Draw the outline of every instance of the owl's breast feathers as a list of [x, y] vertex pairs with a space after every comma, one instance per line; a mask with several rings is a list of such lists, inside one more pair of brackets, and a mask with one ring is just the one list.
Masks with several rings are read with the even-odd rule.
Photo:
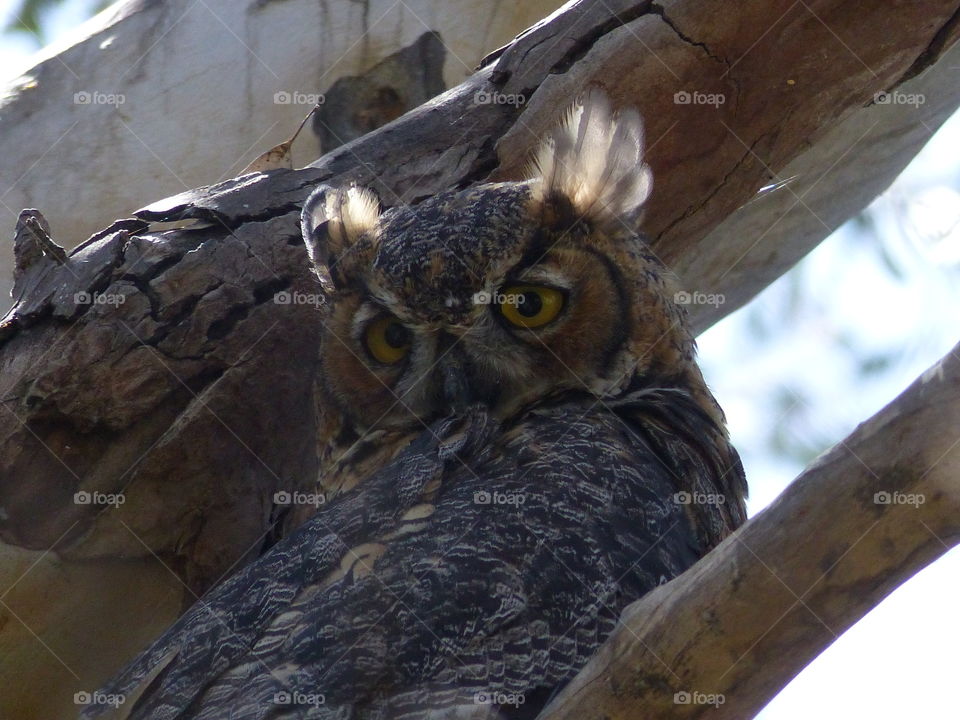
[[[326, 506], [297, 531], [205, 597], [105, 689], [126, 696], [120, 715], [134, 718], [391, 718], [436, 717], [459, 718], [533, 717], [554, 691], [572, 678], [614, 628], [624, 606], [684, 571], [742, 519], [742, 469], [719, 429], [682, 391], [641, 390], [606, 405], [586, 396], [568, 396], [500, 424], [477, 406], [461, 417], [437, 421], [385, 467]], [[722, 494], [733, 494], [701, 509], [684, 500], [682, 493]], [[89, 706], [85, 718], [110, 708]]]

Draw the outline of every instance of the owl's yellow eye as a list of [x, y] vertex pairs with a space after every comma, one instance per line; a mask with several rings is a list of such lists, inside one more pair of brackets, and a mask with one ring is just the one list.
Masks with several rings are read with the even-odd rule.
[[384, 364], [390, 365], [398, 363], [408, 354], [411, 342], [409, 330], [395, 318], [390, 316], [383, 316], [370, 323], [365, 330], [365, 342], [368, 350], [375, 359]]
[[498, 294], [499, 311], [510, 324], [524, 328], [539, 328], [551, 322], [558, 316], [564, 305], [564, 293], [552, 287], [528, 285], [504, 286]]

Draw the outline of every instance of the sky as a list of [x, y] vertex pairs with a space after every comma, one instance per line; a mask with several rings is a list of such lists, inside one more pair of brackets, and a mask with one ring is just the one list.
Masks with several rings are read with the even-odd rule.
[[[814, 456], [846, 436], [861, 422], [882, 408], [960, 340], [960, 114], [952, 117], [891, 187], [874, 201], [864, 216], [841, 227], [779, 281], [698, 338], [704, 374], [728, 416], [733, 442], [740, 451], [751, 488], [750, 513], [755, 515], [774, 499]], [[954, 550], [897, 589], [878, 607], [837, 640], [760, 713], [761, 720], [869, 717], [873, 720], [959, 717], [952, 689], [957, 679], [960, 626], [957, 609], [960, 586], [960, 551]], [[91, 0], [76, 0], [44, 16], [45, 33], [52, 41], [87, 17]], [[0, 69], [20, 64], [36, 45], [26, 37], [0, 36]], [[0, 0], [0, 17], [8, 17], [12, 3]]]

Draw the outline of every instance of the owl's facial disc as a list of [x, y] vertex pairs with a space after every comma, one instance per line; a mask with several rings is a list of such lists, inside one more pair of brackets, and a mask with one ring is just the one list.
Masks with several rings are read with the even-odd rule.
[[612, 397], [637, 383], [688, 388], [708, 414], [720, 415], [694, 361], [695, 345], [676, 302], [671, 275], [635, 231], [640, 211], [651, 192], [651, 170], [643, 160], [641, 122], [635, 111], [614, 114], [607, 101], [594, 98], [577, 107], [542, 143], [527, 181], [485, 184], [441, 193], [414, 205], [382, 209], [371, 191], [320, 187], [309, 196], [301, 215], [301, 227], [313, 266], [331, 300], [327, 306], [321, 381], [342, 412], [360, 428], [413, 426], [463, 407], [465, 402], [482, 402], [501, 418], [544, 397], [566, 392], [586, 392], [598, 397]]
[[[626, 290], [615, 266], [601, 254], [574, 242], [560, 242], [532, 253], [529, 246], [520, 246], [501, 263], [488, 263], [486, 281], [446, 290], [458, 293], [459, 302], [444, 316], [434, 303], [425, 308], [406, 301], [410, 296], [425, 298], [429, 292], [418, 285], [429, 280], [429, 272], [397, 281], [376, 272], [336, 302], [328, 329], [334, 337], [324, 355], [326, 384], [359, 428], [416, 427], [435, 418], [459, 412], [472, 403], [484, 403], [495, 416], [506, 418], [535, 399], [564, 390], [604, 394], [611, 383], [612, 368], [625, 343], [631, 314]], [[429, 261], [419, 267], [428, 272]]]

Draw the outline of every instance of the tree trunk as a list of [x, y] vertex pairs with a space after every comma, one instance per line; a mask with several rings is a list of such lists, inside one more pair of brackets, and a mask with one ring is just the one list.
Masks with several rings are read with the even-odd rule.
[[[308, 168], [254, 173], [155, 203], [93, 236], [62, 263], [26, 221], [20, 232], [14, 309], [0, 328], [0, 537], [26, 553], [12, 576], [15, 592], [1, 599], [9, 616], [0, 636], [13, 632], [35, 652], [32, 623], [51, 622], [48, 666], [60, 658], [59, 688], [92, 688], [155, 634], [163, 620], [292, 528], [272, 500], [276, 491], [309, 490], [316, 480], [314, 388], [317, 336], [313, 307], [299, 303], [313, 288], [298, 227], [299, 206], [318, 182], [356, 182], [376, 188], [386, 205], [414, 201], [453, 186], [521, 176], [524, 160], [542, 133], [585, 86], [601, 84], [617, 105], [636, 105], [644, 117], [655, 188], [643, 225], [656, 253], [678, 272], [687, 291], [723, 295], [726, 303], [690, 305], [694, 326], [701, 330], [754, 296], [892, 181], [927, 138], [960, 103], [960, 89], [944, 55], [960, 33], [960, 2], [820, 2], [657, 3], [620, 1], [572, 3], [489, 58], [480, 71], [433, 102], [322, 157]], [[742, 556], [736, 539], [753, 538], [751, 525], [671, 587], [684, 592], [685, 614], [708, 608], [708, 581]], [[878, 587], [865, 604], [843, 596], [829, 599], [848, 608], [835, 619], [841, 629], [934, 554], [928, 545], [921, 552], [876, 569]], [[92, 590], [115, 565], [144, 579], [130, 584], [116, 606], [100, 606]], [[781, 685], [830, 640], [817, 633], [792, 664], [766, 679], [756, 698]], [[90, 615], [89, 625], [66, 632], [49, 618], [80, 608]], [[692, 662], [681, 690], [708, 692], [717, 685]], [[736, 643], [767, 631], [760, 614], [746, 613]], [[126, 638], [107, 660], [90, 668], [89, 657], [119, 636]], [[854, 542], [858, 524], [840, 524], [830, 543]], [[797, 577], [809, 578], [819, 558], [795, 558]], [[759, 598], [763, 574], [754, 573], [742, 593]], [[792, 567], [751, 542], [750, 547], [774, 567]], [[37, 684], [19, 672], [4, 672], [12, 687]], [[158, 606], [153, 625], [142, 616], [147, 597]], [[957, 483], [936, 490], [950, 495], [939, 508], [956, 501]], [[57, 595], [68, 583], [79, 586], [69, 602]], [[658, 717], [687, 717], [674, 705]], [[837, 513], [819, 505], [809, 512]]]

